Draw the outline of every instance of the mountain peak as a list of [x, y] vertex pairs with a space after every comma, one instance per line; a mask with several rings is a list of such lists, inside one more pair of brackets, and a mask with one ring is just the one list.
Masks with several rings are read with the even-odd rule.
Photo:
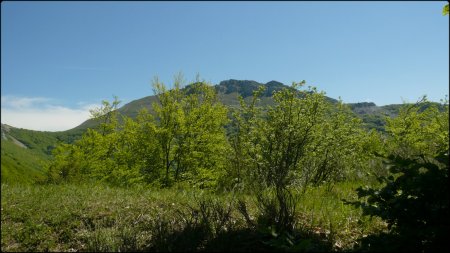
[[285, 86], [283, 83], [273, 80], [268, 82], [264, 85], [269, 86]]
[[216, 89], [220, 92], [225, 94], [229, 94], [234, 92], [238, 93], [245, 98], [253, 95], [253, 91], [257, 90], [261, 86], [265, 86], [266, 90], [263, 95], [266, 96], [271, 96], [273, 92], [281, 89], [287, 87], [282, 83], [273, 80], [265, 84], [260, 83], [252, 80], [242, 80], [231, 79], [220, 82]]

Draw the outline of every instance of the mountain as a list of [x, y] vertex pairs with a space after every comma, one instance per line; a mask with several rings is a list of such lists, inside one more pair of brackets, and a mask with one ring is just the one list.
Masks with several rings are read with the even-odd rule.
[[[271, 81], [264, 84], [251, 80], [239, 80], [231, 79], [223, 81], [216, 85], [214, 87], [217, 92], [219, 100], [225, 105], [229, 107], [239, 107], [238, 95], [241, 95], [246, 101], [250, 101], [253, 95], [253, 91], [257, 90], [261, 85], [267, 87], [261, 97], [261, 106], [273, 105], [274, 103], [272, 97], [273, 92], [278, 91], [284, 88], [291, 88], [282, 83], [275, 81]], [[144, 107], [152, 113], [152, 104], [158, 100], [155, 96], [148, 96], [143, 98], [132, 101], [119, 108], [118, 112], [123, 115], [133, 118], [135, 118], [140, 110]], [[84, 130], [96, 126], [97, 124], [94, 119], [89, 119], [73, 129], [67, 131], [71, 132], [74, 130]], [[335, 99], [327, 97], [325, 98], [331, 102], [338, 102]], [[183, 89], [189, 89], [189, 84]]]
[[385, 131], [384, 127], [386, 123], [385, 116], [393, 117], [397, 115], [399, 111], [402, 104], [389, 105], [385, 106], [378, 106], [372, 102], [362, 102], [358, 103], [349, 103], [347, 104], [350, 108], [358, 117], [362, 119], [365, 124], [366, 128], [371, 129], [375, 129], [378, 131], [383, 132]]
[[[33, 182], [42, 178], [44, 171], [43, 166], [51, 157], [51, 151], [59, 142], [70, 143], [81, 137], [87, 128], [93, 128], [99, 124], [93, 119], [89, 119], [78, 126], [70, 130], [58, 132], [48, 132], [38, 131], [16, 128], [2, 124], [1, 127], [1, 174], [2, 182]], [[265, 91], [262, 95], [260, 105], [263, 106], [273, 105], [274, 103], [272, 96], [273, 92], [290, 87], [276, 81], [271, 81], [264, 84], [250, 80], [239, 80], [230, 79], [221, 82], [214, 86], [218, 94], [219, 100], [225, 105], [229, 107], [239, 107], [238, 95], [240, 95], [247, 101], [251, 101], [253, 92], [262, 86], [266, 87]], [[378, 106], [373, 103], [367, 103], [354, 103], [348, 104], [358, 117], [362, 118], [368, 128], [374, 128], [380, 131], [384, 131], [384, 115], [395, 116], [402, 105], [396, 105]], [[155, 96], [149, 96], [129, 102], [117, 110], [119, 113], [134, 119], [142, 108], [146, 108], [152, 113], [152, 104], [158, 100]], [[335, 99], [326, 97], [327, 100], [333, 103], [338, 102]], [[188, 84], [184, 89], [190, 89]]]

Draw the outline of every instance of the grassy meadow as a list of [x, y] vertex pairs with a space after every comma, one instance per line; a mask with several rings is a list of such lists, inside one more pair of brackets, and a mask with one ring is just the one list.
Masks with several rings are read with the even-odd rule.
[[2, 239], [1, 251], [179, 251], [253, 251], [257, 249], [265, 251], [274, 251], [285, 250], [284, 246], [301, 251], [348, 251], [357, 247], [357, 240], [386, 228], [381, 219], [364, 217], [360, 209], [342, 203], [341, 199], [354, 200], [356, 196], [354, 189], [358, 184], [348, 182], [336, 185], [330, 189], [326, 187], [310, 188], [297, 202], [297, 221], [292, 238], [286, 238], [286, 242], [260, 227], [254, 226], [255, 218], [259, 215], [255, 200], [248, 196], [239, 198], [245, 205], [249, 220], [244, 215], [238, 201], [232, 193], [213, 195], [197, 190], [176, 189], [112, 188], [101, 184], [93, 185], [41, 185], [35, 186], [1, 184]]

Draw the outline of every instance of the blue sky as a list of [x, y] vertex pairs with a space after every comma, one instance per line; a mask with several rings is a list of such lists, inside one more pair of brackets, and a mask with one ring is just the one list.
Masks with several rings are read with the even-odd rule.
[[187, 81], [193, 81], [198, 72], [204, 80], [215, 84], [228, 79], [253, 80], [264, 83], [275, 80], [288, 84], [303, 80], [334, 98], [341, 97], [345, 103], [371, 101], [379, 105], [415, 101], [426, 93], [431, 100], [438, 101], [448, 95], [449, 75], [449, 16], [442, 16], [442, 8], [446, 2], [384, 2], [1, 2], [1, 64], [2, 122], [13, 126], [39, 130], [65, 130], [76, 126], [89, 117], [88, 109], [115, 95], [125, 102], [151, 95], [151, 80], [156, 75], [169, 86], [176, 72], [183, 72]]

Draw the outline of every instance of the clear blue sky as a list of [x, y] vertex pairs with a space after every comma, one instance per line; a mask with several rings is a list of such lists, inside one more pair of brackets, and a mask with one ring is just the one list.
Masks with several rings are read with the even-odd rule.
[[[438, 101], [448, 95], [449, 75], [449, 16], [442, 16], [442, 8], [446, 2], [383, 2], [82, 2], [1, 2], [1, 67], [2, 123], [14, 125], [11, 119], [3, 117], [3, 112], [9, 108], [17, 110], [32, 106], [46, 108], [48, 114], [54, 108], [71, 110], [76, 113], [115, 95], [128, 102], [151, 94], [151, 79], [156, 76], [169, 85], [177, 71], [183, 71], [186, 81], [193, 81], [197, 72], [206, 80], [216, 84], [223, 80], [232, 79], [254, 80], [263, 83], [274, 80], [289, 84], [293, 81], [305, 80], [334, 98], [341, 96], [344, 102], [372, 101], [379, 105], [416, 101], [422, 95], [427, 94], [431, 100]], [[20, 113], [15, 111], [16, 119]]]

